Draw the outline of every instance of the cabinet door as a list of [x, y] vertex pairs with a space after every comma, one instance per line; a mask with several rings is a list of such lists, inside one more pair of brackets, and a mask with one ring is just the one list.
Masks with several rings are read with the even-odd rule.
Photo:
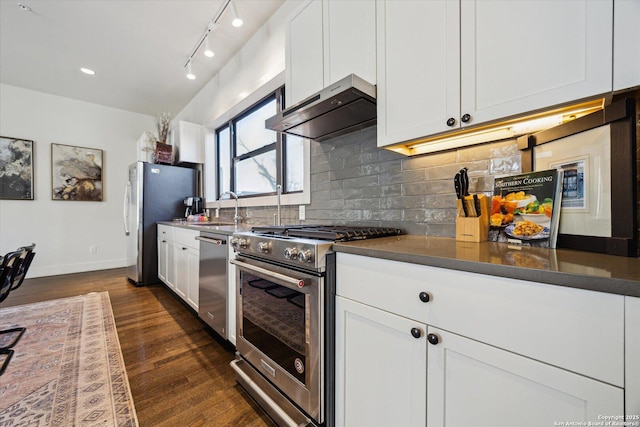
[[466, 124], [471, 125], [609, 92], [612, 88], [612, 27], [613, 13], [612, 0], [564, 0], [543, 2], [533, 0], [511, 1], [474, 1], [466, 0], [461, 2], [461, 115], [470, 114], [470, 119]]
[[376, 85], [376, 17], [375, 2], [368, 0], [335, 1], [323, 0], [324, 24], [324, 83], [325, 87], [353, 73], [371, 83]]
[[428, 344], [428, 364], [427, 381], [428, 385], [427, 422], [429, 426], [441, 426], [510, 427], [516, 425], [523, 427], [552, 426], [559, 422], [568, 421], [578, 422], [599, 421], [598, 416], [623, 413], [623, 390], [567, 371], [450, 333], [429, 327], [428, 333], [437, 335], [439, 341], [436, 345]]
[[173, 144], [176, 150], [175, 157], [176, 162], [194, 163], [199, 164], [204, 163], [204, 140], [205, 128], [200, 125], [183, 121], [179, 121], [172, 131]]
[[199, 250], [188, 248], [186, 252], [187, 262], [186, 261], [187, 269], [186, 300], [197, 312], [199, 304]]
[[159, 238], [157, 239], [158, 255], [158, 277], [162, 282], [167, 283], [168, 259], [168, 241], [165, 239]]
[[640, 2], [627, 0], [614, 0], [614, 46], [613, 51], [614, 55], [613, 72], [614, 70], [613, 90], [619, 90], [634, 87], [640, 85], [640, 58], [637, 41], [640, 40]]
[[286, 61], [286, 105], [291, 106], [323, 88], [323, 57], [322, 0], [311, 0], [301, 6], [290, 20], [286, 29], [286, 43], [285, 47]]
[[[336, 426], [424, 426], [426, 421], [426, 352], [425, 325], [414, 321], [337, 296], [336, 301]], [[420, 338], [414, 338], [411, 332], [413, 327], [420, 331]]]
[[453, 117], [455, 121], [453, 127], [458, 127], [458, 119], [460, 110], [459, 3], [450, 1], [403, 1], [391, 0], [377, 2], [377, 72], [378, 76], [377, 97], [378, 116], [377, 127], [378, 146], [383, 146], [449, 130], [447, 120]]
[[175, 284], [177, 279], [176, 258], [176, 248], [177, 246], [175, 242], [168, 240], [167, 243], [167, 258], [166, 280], [165, 282], [170, 289], [175, 290]]
[[[625, 297], [625, 371], [626, 415], [631, 416], [640, 416], [640, 298], [632, 297]], [[628, 421], [640, 421], [629, 417]]]
[[174, 248], [175, 264], [174, 262], [175, 270], [175, 280], [174, 284], [175, 286], [174, 291], [184, 300], [186, 301], [188, 277], [188, 256], [187, 256], [189, 248], [180, 244], [176, 244]]

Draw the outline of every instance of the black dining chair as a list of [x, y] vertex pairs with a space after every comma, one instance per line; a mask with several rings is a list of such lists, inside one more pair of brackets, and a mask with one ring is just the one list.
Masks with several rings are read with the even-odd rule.
[[34, 251], [36, 244], [32, 242], [32, 244], [28, 246], [23, 246], [17, 250], [22, 252], [20, 257], [21, 261], [17, 272], [13, 279], [13, 283], [11, 288], [11, 292], [21, 286], [23, 282], [30, 265], [35, 255]]
[[[21, 257], [25, 251], [19, 250], [8, 253], [2, 257], [0, 265], [0, 302], [5, 300], [13, 287], [14, 281], [19, 272], [22, 261]], [[17, 343], [27, 329], [23, 327], [17, 327], [0, 331], [0, 359], [3, 363], [0, 367], [0, 376], [5, 371], [13, 354], [12, 348]]]
[[[34, 251], [36, 244], [32, 243], [31, 245], [22, 247], [15, 251], [11, 252], [0, 258], [0, 303], [5, 300], [11, 291], [16, 289], [22, 285], [30, 265], [35, 255]], [[14, 347], [27, 329], [23, 327], [16, 327], [0, 331], [0, 376], [4, 373], [14, 353], [13, 347]]]

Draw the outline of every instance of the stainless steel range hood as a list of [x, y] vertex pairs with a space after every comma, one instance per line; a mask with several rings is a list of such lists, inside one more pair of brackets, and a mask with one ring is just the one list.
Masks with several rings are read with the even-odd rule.
[[318, 141], [322, 141], [371, 126], [376, 124], [376, 87], [353, 74], [344, 78], [265, 121], [265, 128]]

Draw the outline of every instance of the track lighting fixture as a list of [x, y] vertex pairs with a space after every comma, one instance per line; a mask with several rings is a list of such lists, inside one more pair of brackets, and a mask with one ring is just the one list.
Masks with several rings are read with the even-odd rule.
[[197, 77], [193, 74], [191, 66], [191, 61], [189, 60], [187, 64], [187, 72], [186, 77], [191, 80], [197, 79], [195, 78]]
[[209, 35], [207, 35], [207, 36], [205, 39], [205, 46], [204, 55], [210, 58], [214, 56], [215, 54], [213, 50], [211, 49], [209, 39]]
[[233, 19], [232, 24], [234, 27], [238, 27], [242, 26], [243, 22], [241, 18], [239, 17], [235, 4], [234, 0], [230, 0], [231, 14], [232, 12]]
[[204, 49], [203, 54], [210, 58], [215, 55], [211, 47], [209, 38], [211, 34], [217, 27], [224, 11], [229, 7], [231, 8], [231, 13], [233, 18], [232, 25], [238, 27], [242, 25], [243, 21], [239, 16], [235, 5], [234, 0], [224, 0], [221, 6], [215, 16], [209, 23], [203, 35], [199, 39], [191, 53], [188, 57], [183, 66], [188, 69], [187, 78], [192, 80], [197, 77], [191, 72], [191, 62], [198, 51], [204, 44]]

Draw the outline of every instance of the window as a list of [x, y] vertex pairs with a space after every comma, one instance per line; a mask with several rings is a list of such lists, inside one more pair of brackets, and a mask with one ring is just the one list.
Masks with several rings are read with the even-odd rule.
[[282, 194], [290, 194], [304, 191], [305, 174], [304, 149], [303, 139], [282, 134], [264, 128], [265, 120], [277, 114], [283, 103], [284, 88], [281, 87], [220, 127], [216, 130], [217, 176], [216, 198], [226, 191], [233, 191], [240, 197], [252, 197], [272, 195], [276, 193], [278, 184], [282, 185]]

